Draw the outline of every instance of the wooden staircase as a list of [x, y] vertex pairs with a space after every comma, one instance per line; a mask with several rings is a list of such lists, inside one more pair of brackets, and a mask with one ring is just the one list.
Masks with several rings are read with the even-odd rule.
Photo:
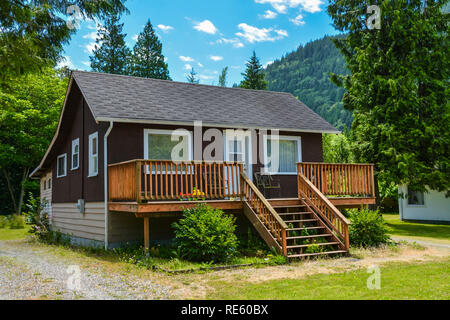
[[320, 219], [314, 212], [310, 210], [303, 200], [299, 200], [299, 205], [279, 205], [273, 206], [279, 215], [288, 226], [286, 239], [287, 253], [287, 258], [300, 258], [327, 255], [346, 254], [348, 250], [343, 250], [343, 245], [332, 232]]
[[299, 173], [299, 196], [297, 200], [290, 199], [285, 201], [281, 200], [274, 201], [273, 205], [267, 200], [245, 174], [241, 171], [242, 200], [244, 204], [244, 213], [267, 244], [288, 258], [302, 258], [348, 254], [349, 247], [348, 236], [348, 228], [349, 222], [305, 176]]

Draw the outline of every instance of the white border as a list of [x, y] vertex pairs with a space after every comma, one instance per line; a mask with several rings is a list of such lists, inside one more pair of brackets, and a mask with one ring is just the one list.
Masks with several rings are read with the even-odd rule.
[[[99, 145], [98, 132], [96, 132], [89, 135], [89, 147], [88, 166], [88, 178], [98, 176], [99, 162]], [[92, 158], [93, 154], [92, 145], [92, 141], [95, 137], [97, 140], [97, 171], [95, 172], [93, 171]]]
[[[72, 146], [71, 161], [71, 171], [76, 170], [80, 168], [80, 142], [79, 144], [80, 139], [78, 138], [73, 140], [72, 141]], [[76, 153], [77, 157], [77, 165], [75, 168], [73, 165], [73, 159], [75, 146], [78, 146], [78, 153]]]
[[[57, 178], [62, 178], [67, 176], [67, 153], [66, 153], [59, 155], [57, 158], [57, 170], [56, 174]], [[64, 173], [63, 175], [59, 175], [59, 160], [60, 158], [64, 158]]]
[[[223, 133], [224, 137], [223, 141], [224, 145], [223, 147], [224, 151], [224, 162], [235, 162], [228, 159], [229, 152], [228, 143], [231, 138], [237, 138], [242, 139], [243, 157], [243, 164], [247, 165], [248, 171], [248, 176], [253, 182], [253, 162], [252, 156], [253, 152], [252, 145], [252, 135], [251, 131], [239, 129], [226, 129]], [[249, 142], [248, 149], [246, 146], [245, 140], [248, 136]], [[245, 162], [248, 153], [249, 164]]]
[[[264, 161], [264, 172], [265, 174], [276, 175], [297, 175], [297, 172], [270, 172], [267, 167], [268, 161], [267, 144], [268, 136], [270, 135], [265, 134], [263, 135]], [[299, 136], [288, 136], [280, 135], [278, 140], [286, 140], [297, 141], [297, 162], [302, 162], [302, 148], [301, 137]]]

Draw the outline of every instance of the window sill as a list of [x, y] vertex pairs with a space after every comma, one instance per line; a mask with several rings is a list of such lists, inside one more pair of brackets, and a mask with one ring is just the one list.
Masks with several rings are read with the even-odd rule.
[[98, 175], [98, 173], [90, 175], [87, 177], [90, 178], [97, 177]]
[[63, 178], [67, 176], [67, 174], [59, 176], [55, 177], [57, 178]]

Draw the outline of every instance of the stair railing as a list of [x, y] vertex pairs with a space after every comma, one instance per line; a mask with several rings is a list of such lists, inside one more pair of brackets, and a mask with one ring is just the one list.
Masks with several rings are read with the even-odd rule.
[[241, 189], [243, 198], [256, 213], [259, 218], [277, 241], [281, 247], [283, 255], [287, 257], [287, 231], [288, 227], [287, 225], [263, 195], [242, 170], [241, 175]]
[[349, 250], [349, 233], [348, 229], [351, 222], [322, 194], [319, 189], [299, 171], [298, 174], [298, 195], [299, 199], [303, 198], [306, 203], [315, 210], [315, 211], [337, 235], [343, 243], [346, 250]]

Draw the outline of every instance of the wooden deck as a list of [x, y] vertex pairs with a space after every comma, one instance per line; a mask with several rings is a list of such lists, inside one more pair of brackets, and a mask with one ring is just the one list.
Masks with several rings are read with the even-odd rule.
[[[211, 206], [231, 213], [243, 212], [267, 244], [285, 256], [295, 258], [311, 256], [308, 251], [304, 252], [309, 246], [317, 245], [316, 239], [322, 238], [317, 244], [325, 249], [314, 255], [322, 255], [347, 253], [349, 249], [348, 227], [350, 223], [337, 208], [351, 208], [375, 204], [373, 165], [367, 164], [342, 164], [298, 163], [297, 174], [297, 184], [298, 197], [286, 199], [266, 199], [245, 173], [243, 169], [243, 163], [213, 162], [182, 162], [143, 160], [133, 160], [109, 166], [109, 211], [134, 213], [136, 217], [144, 219], [144, 228], [145, 247], [149, 249], [149, 217], [179, 216], [184, 209], [196, 207], [199, 203], [206, 203]], [[299, 236], [299, 231], [306, 229], [312, 231], [305, 236]]]
[[[129, 202], [109, 202], [109, 211], [133, 213], [138, 217], [151, 216], [155, 217], [160, 216], [165, 216], [165, 214], [174, 213], [181, 216], [183, 209], [196, 207], [200, 203], [206, 203], [214, 208], [225, 210], [243, 210], [243, 202], [239, 199], [237, 200], [216, 200], [194, 201], [157, 201], [145, 203]], [[375, 204], [375, 198], [328, 198], [332, 204], [338, 208], [358, 208], [362, 205], [368, 205]], [[273, 206], [290, 205], [294, 205], [298, 203], [298, 198], [283, 198], [278, 199], [268, 199], [269, 203]]]

